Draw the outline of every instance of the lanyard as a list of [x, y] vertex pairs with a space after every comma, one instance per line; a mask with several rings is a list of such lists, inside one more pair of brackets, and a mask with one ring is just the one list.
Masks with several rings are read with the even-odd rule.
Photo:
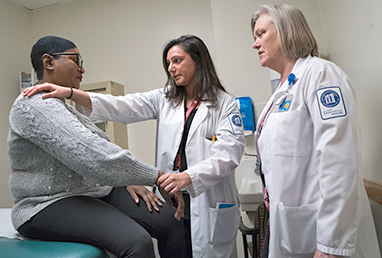
[[[187, 110], [186, 114], [185, 115], [185, 120], [184, 125], [183, 132], [180, 145], [180, 147], [183, 141], [185, 129], [187, 122], [188, 119], [192, 111], [196, 108], [199, 103], [199, 102], [196, 98], [192, 103]], [[183, 151], [179, 153], [179, 150], [175, 158], [175, 169], [179, 169], [181, 166], [181, 158]]]
[[262, 120], [258, 130], [258, 136], [260, 136], [262, 130], [266, 120], [267, 120], [268, 117], [270, 113], [271, 108], [272, 109], [274, 102], [274, 100], [269, 107], [263, 118], [263, 120]]
[[271, 112], [270, 112], [273, 106], [273, 104], [276, 104], [278, 108], [285, 100], [286, 96], [285, 94], [289, 94], [290, 89], [293, 87], [297, 80], [297, 79], [294, 73], [292, 73], [288, 76], [287, 81], [288, 79], [288, 87], [284, 95], [280, 97], [275, 97], [277, 96], [275, 93], [274, 98], [274, 99], [268, 110], [264, 116], [263, 120], [262, 120], [258, 130], [258, 136], [260, 136], [261, 132], [266, 121]]
[[[274, 105], [278, 105], [278, 106], [285, 100], [286, 96], [278, 97], [276, 98], [277, 95], [274, 95], [274, 99], [270, 105], [262, 120], [255, 136], [257, 155], [259, 163], [259, 165], [260, 175], [263, 183], [264, 189], [264, 201], [265, 205], [268, 210], [270, 209], [269, 200], [269, 195], [266, 184], [265, 179], [265, 177], [261, 167], [261, 160], [260, 153], [258, 147], [258, 141], [265, 123], [269, 116]], [[296, 82], [297, 81], [296, 77], [292, 72], [288, 77], [288, 87], [286, 91], [286, 94], [288, 94], [290, 89], [291, 89]]]
[[258, 163], [260, 174], [261, 179], [263, 184], [264, 190], [264, 203], [267, 209], [269, 210], [270, 207], [269, 202], [269, 197], [265, 180], [265, 177], [262, 170], [260, 153], [259, 150], [258, 146], [258, 142], [261, 132], [266, 121], [274, 104], [274, 101], [273, 101], [265, 114], [261, 123], [255, 135], [255, 138], [257, 154]]

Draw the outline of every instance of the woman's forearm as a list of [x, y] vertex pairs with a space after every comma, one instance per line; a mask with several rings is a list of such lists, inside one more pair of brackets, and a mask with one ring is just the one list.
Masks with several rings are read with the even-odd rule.
[[71, 98], [70, 99], [78, 104], [79, 104], [86, 108], [90, 110], [92, 110], [92, 103], [91, 101], [88, 93], [78, 89], [73, 89], [73, 94]]

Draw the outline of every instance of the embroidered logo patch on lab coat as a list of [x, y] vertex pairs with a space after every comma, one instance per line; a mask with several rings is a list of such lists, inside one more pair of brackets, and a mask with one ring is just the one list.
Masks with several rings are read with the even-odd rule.
[[243, 135], [244, 133], [243, 125], [242, 120], [239, 113], [231, 113], [228, 117], [232, 130], [235, 135]]
[[338, 117], [342, 117], [347, 115], [347, 113], [346, 109], [341, 90], [338, 86], [334, 86], [332, 87], [322, 88], [317, 90], [316, 93], [317, 98], [321, 115], [321, 118], [324, 120]]

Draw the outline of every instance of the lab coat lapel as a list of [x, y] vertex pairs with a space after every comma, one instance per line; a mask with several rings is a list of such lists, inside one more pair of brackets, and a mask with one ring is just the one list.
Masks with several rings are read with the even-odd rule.
[[199, 127], [200, 125], [205, 119], [207, 115], [208, 111], [208, 107], [210, 104], [210, 102], [201, 102], [195, 115], [192, 121], [188, 136], [187, 141], [187, 145], [189, 141], [193, 136]]
[[[167, 128], [165, 130], [169, 131], [167, 130], [173, 131], [167, 135], [173, 135], [174, 139], [171, 139], [171, 144], [167, 145], [171, 149], [170, 153], [174, 153], [175, 158], [175, 154], [178, 150], [182, 137], [182, 133], [184, 129], [185, 113], [184, 109], [185, 111], [184, 101], [183, 101], [178, 105], [172, 102], [172, 107], [169, 111], [164, 117], [166, 121]], [[158, 127], [161, 123], [158, 119]], [[159, 136], [157, 134], [157, 140]]]

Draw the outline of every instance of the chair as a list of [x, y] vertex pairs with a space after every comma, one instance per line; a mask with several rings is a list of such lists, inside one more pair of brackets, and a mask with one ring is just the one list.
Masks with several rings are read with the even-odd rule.
[[[246, 226], [244, 224], [241, 217], [239, 229], [241, 231], [243, 239], [244, 251], [245, 258], [249, 258], [248, 253], [248, 251], [251, 255], [251, 257], [256, 257], [258, 256], [257, 247], [257, 235], [258, 235], [260, 230], [257, 228], [249, 228]], [[248, 248], [247, 234], [252, 236], [252, 244], [250, 248]]]
[[[256, 211], [254, 227], [252, 228], [245, 226], [241, 218], [239, 229], [241, 231], [243, 239], [244, 251], [245, 258], [249, 258], [248, 253], [250, 253], [251, 257], [256, 258], [260, 257], [261, 252], [263, 244], [265, 234], [267, 230], [268, 224], [269, 213], [265, 206], [263, 201], [258, 207]], [[252, 235], [252, 242], [250, 246], [248, 246], [247, 235]]]

